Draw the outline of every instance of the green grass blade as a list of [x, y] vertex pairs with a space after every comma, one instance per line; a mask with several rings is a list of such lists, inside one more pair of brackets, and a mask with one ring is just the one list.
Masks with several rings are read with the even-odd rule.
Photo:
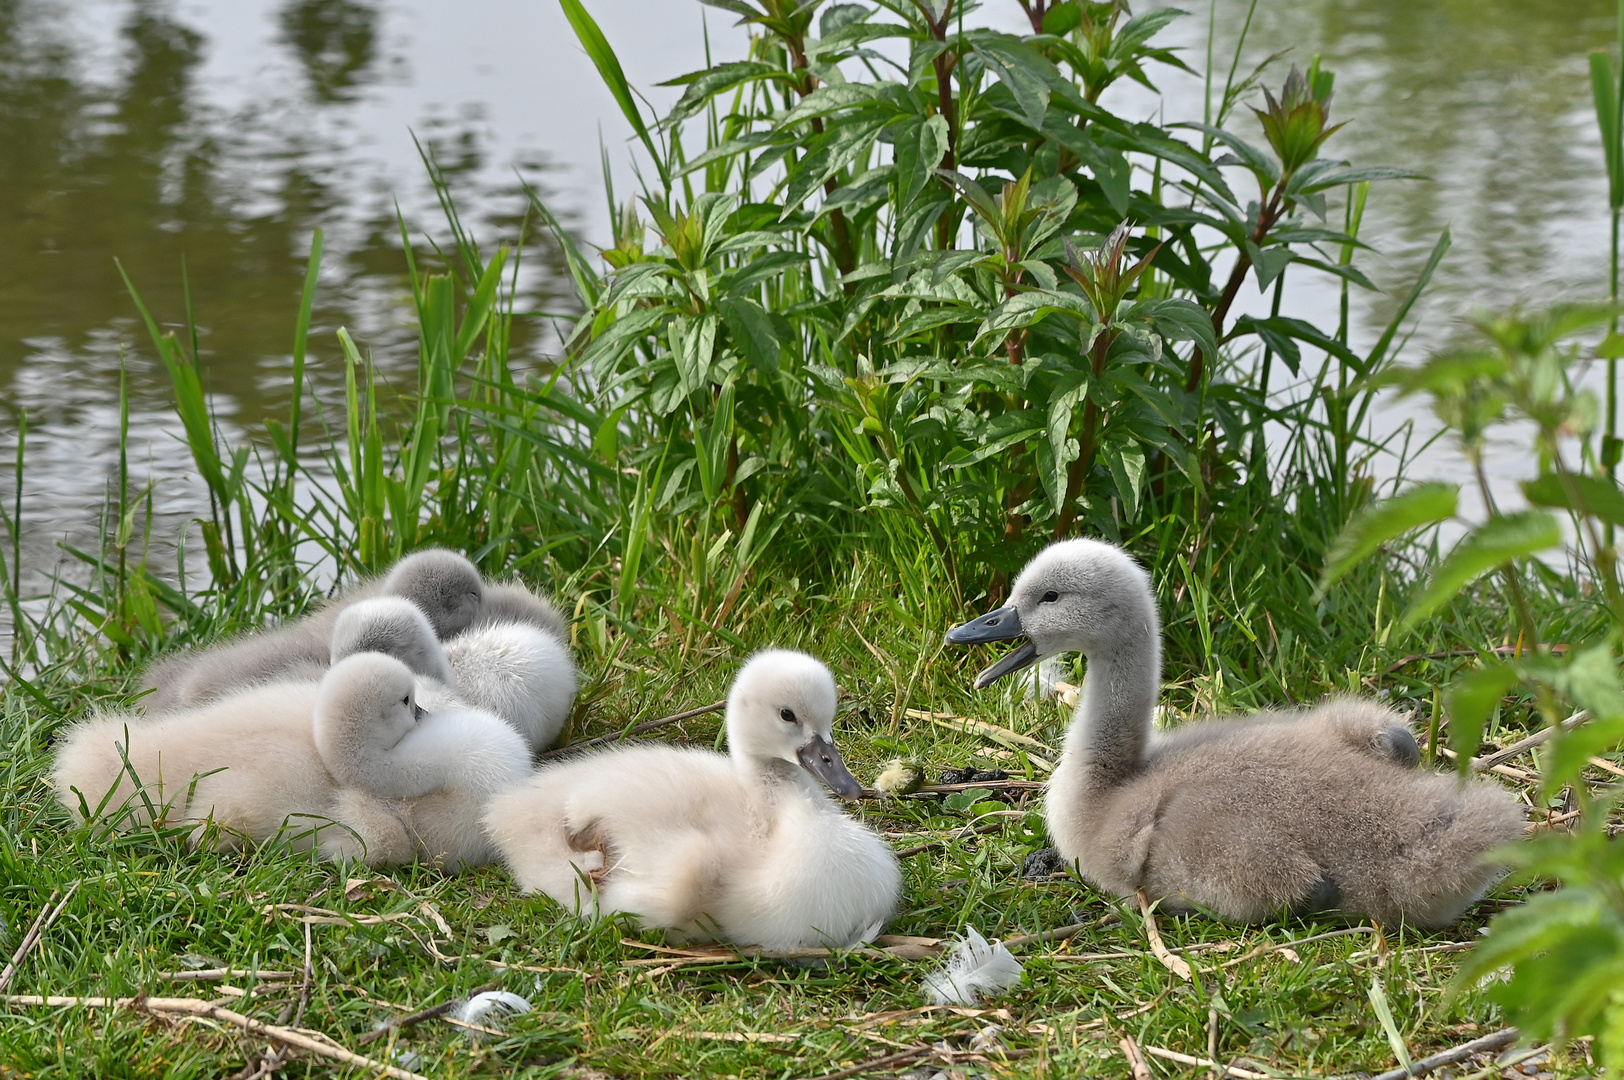
[[561, 7], [584, 48], [625, 115], [647, 150], [660, 175], [663, 185], [669, 189], [670, 183], [667, 164], [655, 146], [642, 117], [619, 61], [597, 24], [579, 0], [560, 0]]

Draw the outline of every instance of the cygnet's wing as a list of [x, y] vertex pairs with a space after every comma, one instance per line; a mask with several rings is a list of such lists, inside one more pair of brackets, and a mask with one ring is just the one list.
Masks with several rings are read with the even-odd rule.
[[213, 702], [253, 686], [288, 677], [306, 677], [327, 667], [327, 643], [320, 628], [303, 619], [281, 627], [232, 638], [208, 649], [166, 657], [148, 670], [142, 685], [154, 689], [141, 700], [147, 715], [193, 708]]
[[570, 652], [557, 638], [529, 623], [511, 621], [476, 627], [445, 644], [445, 651], [458, 693], [472, 703], [505, 719], [537, 750], [551, 746], [570, 715], [577, 687], [577, 674]]
[[529, 624], [549, 634], [566, 647], [569, 643], [569, 633], [567, 620], [549, 599], [533, 592], [519, 582], [486, 584], [483, 602], [474, 627], [503, 622], [521, 622]]

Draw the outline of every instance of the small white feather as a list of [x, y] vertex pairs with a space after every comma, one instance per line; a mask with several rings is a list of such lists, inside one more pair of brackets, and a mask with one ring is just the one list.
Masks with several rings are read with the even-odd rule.
[[455, 1018], [465, 1023], [486, 1026], [487, 1021], [509, 1015], [525, 1013], [533, 1010], [530, 1002], [519, 995], [508, 991], [489, 991], [477, 994], [467, 1000], [454, 1013]]
[[934, 1004], [976, 1005], [981, 992], [999, 993], [1019, 984], [1024, 968], [1008, 949], [998, 942], [988, 943], [975, 928], [966, 926], [965, 934], [950, 949], [943, 966], [926, 978], [923, 989], [928, 999]]

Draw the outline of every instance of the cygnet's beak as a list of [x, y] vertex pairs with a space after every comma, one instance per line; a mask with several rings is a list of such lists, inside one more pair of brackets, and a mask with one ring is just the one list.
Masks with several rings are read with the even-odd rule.
[[834, 744], [816, 733], [809, 742], [797, 751], [798, 760], [802, 766], [822, 781], [829, 789], [844, 800], [853, 800], [860, 796], [862, 787], [849, 772]]
[[[945, 635], [948, 644], [965, 645], [1017, 639], [1024, 635], [1018, 609], [1011, 604], [994, 610], [976, 619], [951, 629]], [[976, 689], [984, 688], [1003, 676], [1031, 665], [1039, 659], [1037, 648], [1031, 641], [1025, 641], [1020, 646], [980, 673], [973, 684]]]
[[415, 701], [413, 704], [414, 722], [420, 723], [426, 714], [426, 709]]

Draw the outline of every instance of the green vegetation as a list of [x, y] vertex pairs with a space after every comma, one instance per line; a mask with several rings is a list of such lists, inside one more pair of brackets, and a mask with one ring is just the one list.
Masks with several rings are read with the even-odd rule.
[[[519, 371], [509, 353], [520, 250], [489, 251], [462, 224], [432, 161], [447, 217], [438, 257], [411, 265], [421, 347], [416, 393], [408, 416], [380, 410], [364, 346], [339, 331], [348, 390], [342, 412], [303, 391], [320, 234], [295, 322], [293, 411], [259, 445], [229, 446], [218, 434], [198, 370], [196, 318], [169, 329], [132, 296], [175, 388], [177, 413], [211, 500], [177, 577], [146, 562], [149, 494], [122, 461], [99, 550], [74, 552], [92, 571], [89, 584], [24, 600], [2, 562], [16, 629], [0, 719], [0, 943], [13, 948], [53, 889], [82, 884], [10, 985], [11, 992], [105, 996], [175, 992], [158, 976], [190, 965], [301, 972], [311, 926], [309, 994], [298, 976], [233, 1007], [353, 1046], [373, 1023], [496, 979], [538, 1012], [500, 1022], [504, 1035], [473, 1044], [436, 1021], [372, 1046], [422, 1055], [419, 1072], [535, 1075], [814, 1075], [924, 1047], [897, 1067], [963, 1068], [979, 1076], [1123, 1076], [1123, 1040], [1283, 1075], [1379, 1071], [1502, 1026], [1501, 1003], [1530, 1023], [1530, 1035], [1589, 1031], [1593, 1018], [1528, 989], [1551, 937], [1467, 953], [1483, 920], [1544, 879], [1509, 886], [1448, 933], [1311, 924], [1234, 928], [1201, 919], [1161, 919], [1197, 977], [1179, 981], [1151, 954], [1140, 915], [1075, 883], [1024, 884], [1019, 860], [1044, 844], [1031, 795], [914, 797], [864, 806], [900, 847], [942, 841], [907, 858], [907, 900], [891, 931], [940, 938], [971, 924], [990, 937], [1087, 922], [1077, 936], [1025, 949], [1027, 982], [980, 1014], [917, 1011], [925, 966], [917, 960], [841, 958], [824, 967], [745, 962], [656, 972], [620, 927], [581, 928], [547, 904], [519, 899], [499, 867], [448, 879], [415, 867], [384, 875], [313, 864], [268, 851], [245, 859], [187, 854], [173, 837], [74, 831], [43, 783], [51, 732], [89, 708], [128, 703], [135, 671], [159, 652], [295, 615], [314, 601], [318, 574], [349, 578], [440, 543], [555, 592], [571, 611], [585, 687], [572, 726], [576, 738], [715, 700], [749, 650], [772, 643], [827, 658], [848, 695], [839, 733], [855, 772], [902, 754], [929, 768], [977, 763], [1042, 780], [1042, 766], [1022, 750], [930, 714], [972, 718], [1056, 746], [1067, 709], [966, 689], [980, 658], [941, 649], [941, 631], [1001, 594], [1011, 573], [1048, 538], [1082, 531], [1120, 540], [1152, 570], [1167, 621], [1167, 705], [1177, 716], [1384, 692], [1419, 709], [1433, 759], [1506, 743], [1552, 717], [1565, 695], [1599, 710], [1613, 655], [1583, 646], [1614, 634], [1612, 566], [1496, 568], [1561, 538], [1552, 518], [1491, 516], [1428, 577], [1434, 533], [1396, 541], [1453, 514], [1453, 489], [1414, 488], [1374, 509], [1369, 413], [1392, 380], [1436, 394], [1470, 451], [1507, 405], [1534, 419], [1546, 441], [1530, 498], [1606, 522], [1617, 489], [1557, 465], [1560, 438], [1589, 432], [1556, 344], [1592, 323], [1490, 323], [1493, 349], [1394, 371], [1405, 315], [1448, 247], [1447, 234], [1381, 335], [1362, 354], [1349, 334], [1371, 182], [1405, 175], [1321, 158], [1335, 81], [1318, 63], [1214, 75], [1204, 122], [1178, 130], [1113, 116], [1100, 95], [1120, 79], [1151, 83], [1180, 59], [1153, 43], [1175, 12], [1130, 15], [1121, 4], [1023, 2], [1031, 35], [965, 27], [954, 1], [878, 5], [712, 0], [759, 31], [749, 55], [690, 75], [666, 116], [643, 112], [608, 44], [578, 0], [562, 1], [646, 152], [649, 190], [623, 207], [612, 196], [614, 245], [588, 257], [533, 198], [529, 211], [565, 248], [582, 315], [551, 371]], [[263, 1045], [207, 1024], [176, 1026], [127, 1013], [19, 1009], [0, 1017], [0, 1075], [253, 1073]], [[1588, 903], [1600, 930], [1561, 942], [1576, 961], [1621, 917], [1599, 861], [1607, 848], [1605, 812], [1587, 816], [1582, 841], [1529, 849], [1535, 873], [1570, 878], [1574, 890], [1544, 894], [1506, 920], [1551, 933], [1553, 903]], [[1534, 804], [1605, 810], [1595, 765], [1570, 757], [1545, 783], [1514, 766]], [[1281, 315], [1287, 280], [1328, 273], [1341, 281], [1334, 327]], [[1463, 955], [1518, 963], [1509, 990], [1453, 982]], [[1233, 311], [1248, 282], [1270, 297], [1268, 317]], [[1585, 1047], [1554, 1052], [1550, 1068], [1585, 1071]], [[1496, 663], [1518, 641], [1571, 646]], [[711, 744], [714, 717], [684, 723], [680, 735]], [[1501, 702], [1521, 677], [1548, 688]], [[1152, 1056], [1156, 1073], [1199, 1070]]]

